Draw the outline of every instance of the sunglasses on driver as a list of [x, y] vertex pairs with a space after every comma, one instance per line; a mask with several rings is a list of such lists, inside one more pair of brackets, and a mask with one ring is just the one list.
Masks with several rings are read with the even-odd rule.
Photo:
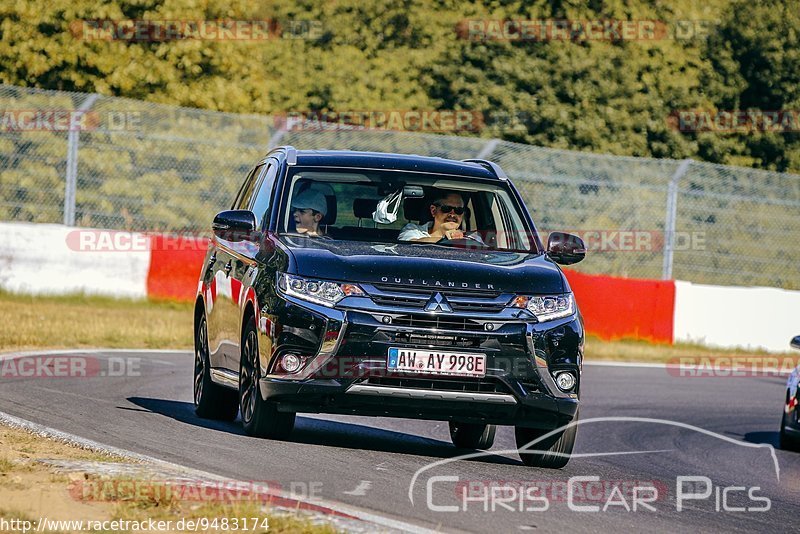
[[445, 204], [433, 204], [439, 208], [438, 209], [442, 211], [442, 213], [449, 214], [447, 213], [453, 212], [457, 215], [464, 215], [465, 207], [460, 207], [452, 206]]

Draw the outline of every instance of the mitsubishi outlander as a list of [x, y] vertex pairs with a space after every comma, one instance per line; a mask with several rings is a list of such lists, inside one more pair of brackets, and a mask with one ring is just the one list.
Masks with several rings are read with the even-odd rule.
[[212, 225], [213, 235], [200, 276], [194, 312], [194, 403], [199, 417], [234, 421], [239, 413], [246, 433], [257, 437], [286, 438], [293, 428], [296, 413], [336, 413], [448, 421], [453, 444], [459, 448], [486, 449], [492, 446], [496, 425], [514, 425], [518, 448], [525, 465], [558, 468], [568, 463], [578, 425], [567, 425], [578, 418], [584, 339], [583, 323], [570, 287], [559, 266], [581, 261], [586, 251], [579, 237], [552, 232], [545, 248], [517, 189], [497, 164], [477, 159], [460, 161], [411, 155], [343, 151], [317, 151], [280, 147], [270, 152], [249, 172], [230, 209], [217, 214]]

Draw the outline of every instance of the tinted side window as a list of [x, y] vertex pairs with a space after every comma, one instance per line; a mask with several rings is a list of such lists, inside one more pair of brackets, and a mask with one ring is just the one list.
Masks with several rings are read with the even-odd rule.
[[268, 223], [269, 219], [268, 215], [271, 204], [275, 179], [278, 168], [278, 164], [270, 163], [263, 177], [260, 181], [252, 209], [256, 217], [260, 229], [264, 229]]
[[248, 176], [245, 182], [240, 190], [234, 203], [232, 209], [245, 209], [249, 206], [252, 195], [257, 179], [261, 172], [264, 166], [262, 163], [252, 170]]

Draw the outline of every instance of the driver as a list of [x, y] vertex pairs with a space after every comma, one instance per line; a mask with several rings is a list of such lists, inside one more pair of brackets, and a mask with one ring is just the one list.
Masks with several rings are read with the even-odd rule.
[[434, 243], [444, 239], [461, 239], [465, 237], [464, 233], [460, 229], [465, 209], [463, 197], [459, 193], [451, 191], [441, 191], [434, 198], [429, 207], [432, 221], [423, 225], [409, 223], [404, 226], [397, 240]]

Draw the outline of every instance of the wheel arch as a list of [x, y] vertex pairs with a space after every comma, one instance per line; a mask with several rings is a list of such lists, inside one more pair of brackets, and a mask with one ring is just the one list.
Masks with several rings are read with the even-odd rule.
[[241, 308], [240, 323], [240, 340], [243, 335], [248, 320], [252, 320], [256, 321], [256, 329], [258, 333], [258, 326], [256, 314], [257, 306], [256, 296], [254, 288], [251, 286], [244, 291], [244, 304]]

